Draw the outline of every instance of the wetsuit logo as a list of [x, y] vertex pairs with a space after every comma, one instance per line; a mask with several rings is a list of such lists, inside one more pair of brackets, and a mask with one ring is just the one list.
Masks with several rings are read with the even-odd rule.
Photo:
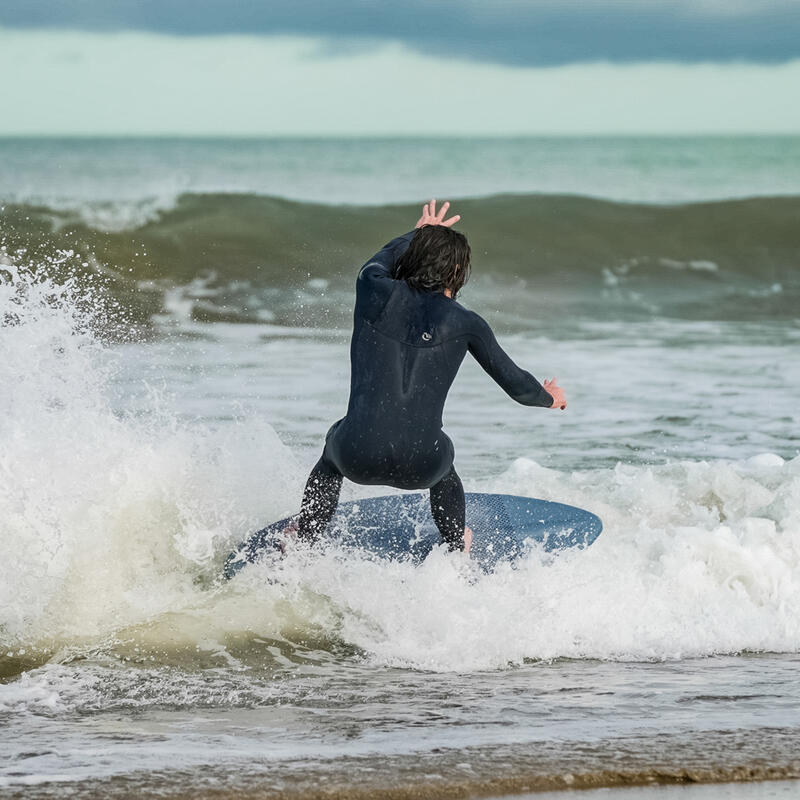
[[421, 337], [423, 341], [427, 342], [431, 341], [433, 337], [431, 336], [433, 335], [428, 332], [423, 332]]

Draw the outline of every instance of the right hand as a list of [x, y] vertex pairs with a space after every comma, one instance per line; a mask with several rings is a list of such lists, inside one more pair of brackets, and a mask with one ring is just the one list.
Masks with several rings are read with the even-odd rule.
[[419, 228], [425, 225], [441, 225], [445, 227], [450, 227], [460, 220], [460, 215], [455, 215], [447, 219], [444, 218], [450, 206], [449, 202], [445, 202], [438, 213], [436, 211], [436, 202], [434, 198], [431, 201], [423, 206], [422, 214], [414, 228]]
[[565, 410], [567, 406], [563, 389], [557, 385], [557, 379], [553, 378], [552, 380], [544, 380], [543, 387], [553, 398], [553, 403], [550, 408], [554, 409], [559, 408]]

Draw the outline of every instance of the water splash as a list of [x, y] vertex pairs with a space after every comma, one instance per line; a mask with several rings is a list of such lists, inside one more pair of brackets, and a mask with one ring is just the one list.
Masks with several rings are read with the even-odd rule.
[[0, 273], [1, 343], [0, 382], [0, 669], [7, 675], [48, 659], [67, 660], [88, 653], [159, 663], [200, 664], [234, 670], [300, 658], [310, 649], [331, 654], [360, 654], [372, 663], [442, 671], [495, 669], [529, 660], [565, 657], [633, 660], [666, 659], [750, 650], [793, 652], [800, 649], [800, 463], [768, 454], [745, 461], [684, 462], [568, 472], [549, 470], [528, 459], [516, 460], [504, 474], [474, 479], [467, 488], [542, 497], [594, 509], [604, 518], [605, 532], [591, 549], [554, 556], [532, 549], [528, 557], [483, 576], [461, 555], [435, 551], [421, 567], [376, 561], [331, 548], [308, 552], [299, 549], [286, 560], [254, 566], [228, 585], [217, 580], [229, 546], [251, 530], [294, 509], [305, 475], [303, 467], [266, 422], [250, 418], [219, 426], [181, 421], [162, 392], [152, 390], [146, 413], [120, 414], [112, 409], [113, 378], [121, 353], [98, 336], [96, 322], [104, 318], [102, 295], [77, 281], [61, 283], [6, 264]]

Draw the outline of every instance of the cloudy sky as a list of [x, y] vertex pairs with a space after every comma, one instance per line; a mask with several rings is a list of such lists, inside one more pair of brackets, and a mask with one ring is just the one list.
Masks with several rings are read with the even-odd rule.
[[519, 134], [800, 132], [800, 0], [404, 0], [83, 0], [0, 0], [0, 134], [345, 134]]

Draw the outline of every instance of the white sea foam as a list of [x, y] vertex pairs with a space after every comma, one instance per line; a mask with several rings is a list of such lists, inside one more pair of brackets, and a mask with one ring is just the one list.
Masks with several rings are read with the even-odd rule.
[[24, 672], [18, 680], [8, 684], [0, 684], [0, 712], [12, 712], [25, 710], [48, 713], [63, 711], [66, 707], [59, 692], [47, 675], [33, 675]]
[[[3, 356], [0, 365], [0, 657], [16, 657], [29, 648], [97, 648], [134, 629], [139, 646], [158, 654], [181, 646], [217, 656], [236, 669], [228, 644], [231, 637], [330, 638], [361, 648], [374, 663], [438, 670], [486, 670], [534, 658], [666, 659], [746, 650], [797, 651], [800, 643], [800, 459], [785, 461], [772, 453], [741, 461], [700, 461], [567, 472], [548, 469], [527, 458], [518, 459], [504, 473], [472, 481], [467, 489], [540, 496], [589, 508], [604, 518], [605, 532], [591, 549], [553, 556], [533, 548], [526, 558], [484, 576], [462, 555], [435, 551], [422, 566], [371, 561], [335, 550], [295, 553], [279, 564], [255, 565], [228, 585], [213, 581], [230, 546], [260, 522], [281, 516], [296, 505], [305, 475], [301, 465], [268, 425], [255, 419], [214, 429], [205, 424], [180, 423], [165, 399], [153, 391], [146, 415], [115, 415], [107, 395], [117, 356], [92, 333], [85, 292], [40, 278], [34, 281], [11, 268], [0, 274], [0, 310], [9, 322], [0, 329]], [[30, 688], [32, 702], [56, 703], [46, 691]]]
[[152, 392], [147, 416], [123, 418], [113, 414], [107, 393], [116, 355], [92, 334], [86, 314], [78, 309], [93, 300], [82, 294], [79, 303], [74, 285], [58, 286], [46, 278], [32, 280], [11, 268], [0, 285], [0, 307], [12, 323], [1, 327], [0, 394], [0, 565], [0, 635], [5, 646], [50, 638], [92, 637], [197, 600], [192, 581], [215, 551], [216, 542], [246, 530], [255, 512], [271, 505], [263, 496], [261, 463], [274, 463], [270, 480], [277, 497], [282, 497], [284, 472], [291, 474], [292, 457], [268, 426], [256, 422], [219, 431], [183, 429], [160, 405], [158, 393]]
[[321, 590], [352, 610], [344, 625], [345, 635], [387, 663], [438, 669], [475, 669], [499, 667], [528, 658], [583, 657], [622, 659], [674, 658], [746, 650], [791, 651], [800, 647], [800, 458], [783, 465], [775, 457], [740, 463], [679, 463], [656, 468], [628, 467], [565, 475], [521, 458], [506, 474], [481, 484], [480, 488], [547, 497], [586, 506], [600, 513], [607, 529], [591, 549], [552, 556], [534, 549], [526, 559], [471, 582], [459, 561], [436, 552], [419, 571], [380, 567], [380, 577], [362, 583], [355, 566], [338, 574], [332, 585], [324, 584], [324, 574], [314, 576]]

